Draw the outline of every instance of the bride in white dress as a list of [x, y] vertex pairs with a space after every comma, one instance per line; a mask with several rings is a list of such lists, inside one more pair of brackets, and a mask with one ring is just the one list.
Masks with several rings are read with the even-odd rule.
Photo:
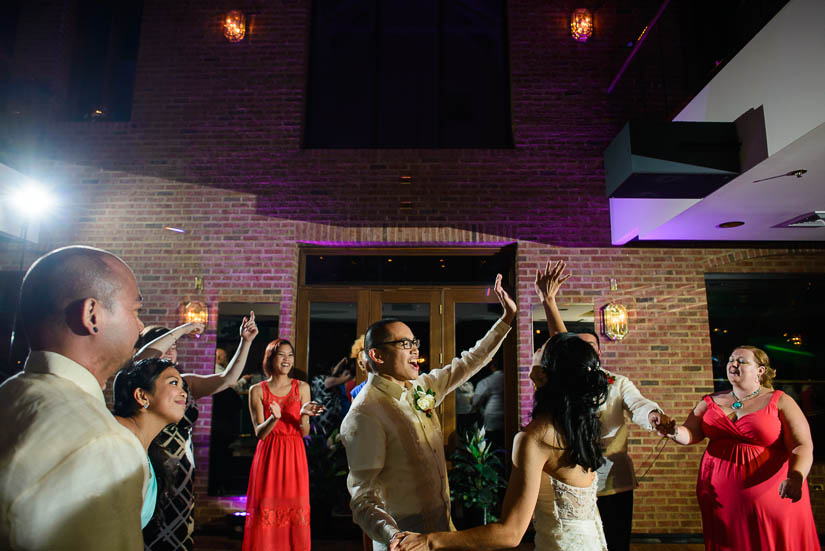
[[406, 533], [396, 549], [400, 551], [432, 551], [440, 549], [494, 549], [514, 547], [519, 544], [533, 516], [536, 533], [535, 551], [607, 551], [606, 544], [596, 504], [596, 470], [604, 461], [600, 447], [600, 432], [597, 410], [607, 395], [607, 377], [599, 367], [598, 356], [590, 345], [571, 332], [553, 336], [536, 354], [529, 374], [535, 388], [535, 403], [532, 422], [514, 438], [513, 467], [503, 504], [500, 522], [456, 532], [436, 532], [428, 534]]

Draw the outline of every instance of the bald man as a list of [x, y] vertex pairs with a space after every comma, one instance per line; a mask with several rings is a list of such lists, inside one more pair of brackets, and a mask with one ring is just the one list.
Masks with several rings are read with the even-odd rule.
[[0, 385], [0, 417], [4, 426], [0, 434], [0, 550], [143, 550], [139, 513], [149, 471], [146, 456], [138, 439], [116, 421], [106, 407], [103, 392], [106, 383], [130, 358], [143, 324], [138, 317], [142, 302], [135, 277], [127, 265], [115, 255], [99, 249], [75, 246], [56, 250], [38, 259], [26, 274], [21, 288], [20, 315], [31, 349], [23, 371]]

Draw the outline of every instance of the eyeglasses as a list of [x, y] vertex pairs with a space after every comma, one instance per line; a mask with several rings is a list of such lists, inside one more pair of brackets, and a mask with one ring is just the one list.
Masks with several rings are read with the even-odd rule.
[[392, 341], [388, 341], [381, 343], [375, 344], [376, 347], [381, 345], [394, 344], [400, 343], [402, 349], [409, 350], [413, 348], [419, 348], [421, 343], [420, 339], [401, 339]]

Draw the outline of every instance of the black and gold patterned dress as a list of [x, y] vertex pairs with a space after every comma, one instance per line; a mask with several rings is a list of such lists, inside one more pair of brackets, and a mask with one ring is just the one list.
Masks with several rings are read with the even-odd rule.
[[192, 440], [192, 430], [198, 417], [198, 407], [189, 392], [185, 414], [178, 423], [169, 425], [162, 430], [153, 442], [161, 447], [166, 453], [167, 458], [164, 465], [168, 473], [169, 489], [159, 494], [154, 516], [143, 530], [144, 548], [149, 551], [193, 550], [194, 512], [194, 458]]

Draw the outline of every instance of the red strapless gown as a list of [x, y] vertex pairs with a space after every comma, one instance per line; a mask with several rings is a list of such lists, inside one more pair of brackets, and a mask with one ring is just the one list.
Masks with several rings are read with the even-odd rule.
[[702, 515], [704, 537], [706, 549], [716, 551], [813, 551], [820, 549], [814, 522], [807, 483], [803, 485], [803, 497], [797, 504], [779, 496], [778, 487], [787, 476], [789, 455], [784, 444], [777, 403], [783, 392], [775, 391], [767, 407], [732, 421], [708, 395], [704, 399], [708, 406], [702, 422], [704, 433], [710, 440], [701, 462], [697, 486], [697, 495]]
[[280, 397], [273, 395], [265, 381], [261, 383], [264, 409], [269, 415], [269, 404], [275, 400], [281, 407], [282, 417], [268, 436], [258, 442], [250, 473], [246, 509], [247, 513], [243, 543], [243, 551], [309, 551], [311, 546], [310, 526], [309, 479], [305, 448], [300, 429], [300, 414], [301, 404], [298, 381], [293, 379], [290, 391], [286, 396]]

